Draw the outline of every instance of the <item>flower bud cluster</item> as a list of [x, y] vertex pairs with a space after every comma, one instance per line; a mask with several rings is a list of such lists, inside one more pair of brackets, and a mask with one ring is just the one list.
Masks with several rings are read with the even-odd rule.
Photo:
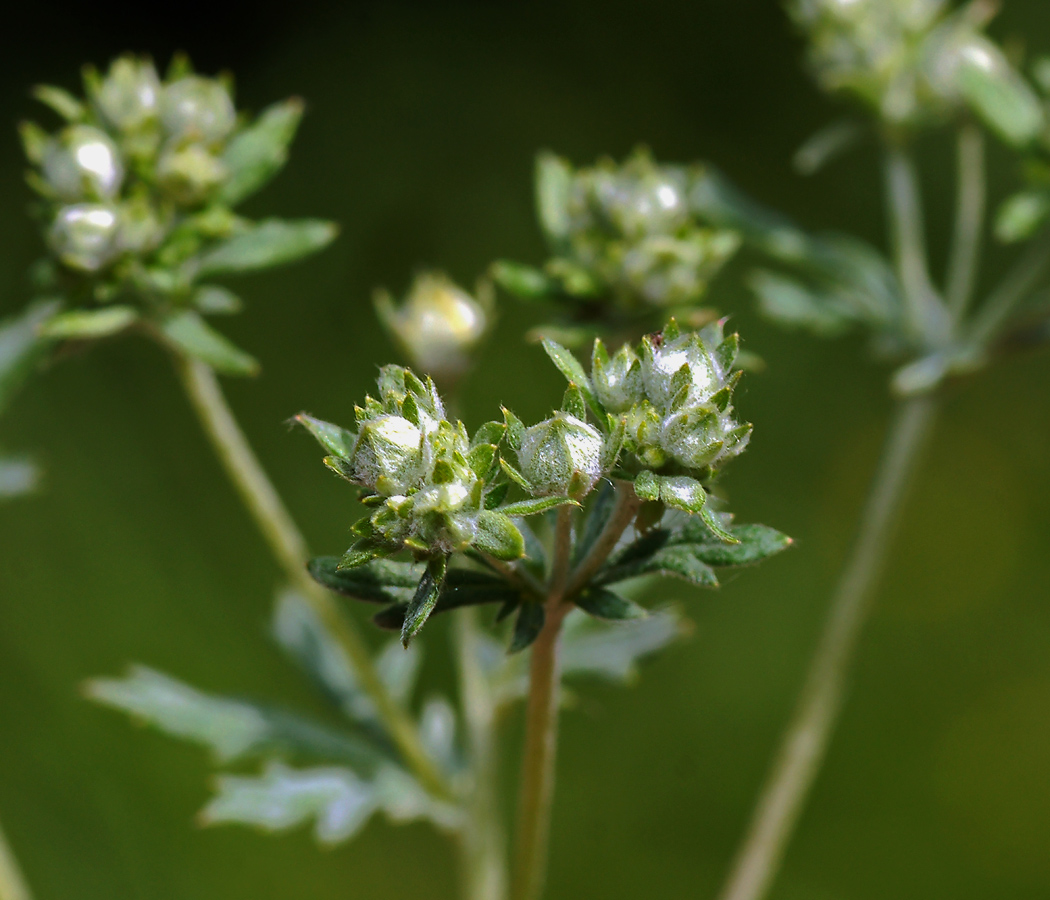
[[810, 38], [810, 60], [819, 82], [829, 91], [846, 91], [863, 100], [884, 122], [896, 126], [909, 126], [950, 116], [961, 104], [967, 106], [1010, 143], [1030, 143], [1045, 128], [1042, 113], [1030, 88], [1010, 64], [1003, 52], [981, 32], [993, 8], [987, 4], [974, 4], [954, 12], [947, 0], [793, 0], [788, 9]]
[[637, 313], [655, 309], [694, 304], [702, 298], [710, 281], [740, 244], [736, 232], [704, 226], [690, 209], [687, 199], [692, 185], [703, 173], [701, 169], [657, 164], [646, 151], [638, 151], [620, 165], [605, 159], [593, 167], [574, 170], [568, 162], [549, 154], [540, 155], [537, 167], [537, 194], [540, 220], [554, 254], [541, 271], [510, 264], [497, 264], [493, 274], [506, 289], [523, 296], [549, 294], [567, 296], [582, 304], [611, 303], [622, 313]]
[[219, 80], [180, 71], [163, 83], [150, 60], [124, 56], [114, 61], [104, 78], [90, 71], [85, 76], [88, 96], [84, 103], [54, 89], [44, 89], [38, 95], [64, 113], [69, 124], [48, 137], [33, 126], [25, 127], [27, 150], [37, 169], [30, 181], [49, 204], [48, 244], [64, 266], [82, 272], [98, 272], [124, 255], [149, 253], [161, 244], [185, 213], [209, 203], [230, 174], [222, 155], [236, 124], [236, 111], [227, 86]]
[[432, 380], [422, 381], [409, 370], [394, 365], [382, 368], [378, 384], [378, 399], [370, 397], [356, 411], [357, 429], [354, 433], [304, 414], [297, 417], [330, 453], [324, 463], [364, 491], [362, 500], [373, 511], [353, 527], [359, 539], [342, 560], [346, 569], [408, 548], [421, 558], [442, 558], [471, 547], [502, 559], [516, 559], [524, 553], [522, 536], [508, 516], [531, 514], [565, 501], [557, 499], [500, 506], [511, 484], [501, 465], [499, 447], [506, 429], [505, 423], [489, 422], [470, 437], [462, 422], [448, 420]]
[[441, 383], [453, 383], [466, 372], [472, 361], [472, 354], [489, 329], [493, 312], [493, 298], [490, 284], [482, 281], [474, 297], [440, 273], [426, 272], [418, 276], [403, 303], [398, 307], [387, 291], [377, 291], [375, 302], [380, 319], [398, 343], [412, 364]]
[[625, 344], [610, 358], [600, 341], [595, 341], [591, 375], [596, 395], [606, 410], [625, 419], [625, 447], [635, 458], [636, 466], [658, 473], [685, 474], [702, 480], [743, 451], [750, 437], [751, 425], [738, 423], [733, 416], [732, 393], [740, 373], [733, 370], [738, 344], [736, 334], [725, 338], [721, 321], [698, 332], [679, 333], [673, 321], [663, 332], [645, 337], [637, 350]]

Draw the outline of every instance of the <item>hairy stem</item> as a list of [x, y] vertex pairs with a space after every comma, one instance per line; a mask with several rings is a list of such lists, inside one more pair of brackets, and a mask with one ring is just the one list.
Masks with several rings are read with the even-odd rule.
[[505, 836], [498, 803], [498, 749], [496, 745], [496, 707], [480, 661], [479, 632], [476, 608], [466, 607], [459, 612], [455, 621], [461, 705], [466, 726], [472, 783], [467, 803], [468, 818], [462, 837], [464, 900], [505, 900], [507, 889]]
[[979, 127], [967, 123], [959, 130], [957, 151], [958, 181], [955, 225], [946, 283], [946, 300], [950, 311], [957, 322], [961, 320], [972, 298], [976, 281], [985, 211], [986, 192], [984, 139]]
[[354, 625], [327, 592], [309, 577], [304, 565], [309, 555], [305, 541], [266, 474], [234, 417], [211, 368], [195, 360], [182, 357], [177, 359], [178, 371], [192, 406], [219, 459], [287, 577], [337, 640], [353, 666], [362, 687], [371, 698], [384, 725], [408, 767], [431, 793], [447, 800], [451, 795], [446, 781], [424, 749], [414, 724], [388, 693], [374, 666], [368, 647]]
[[1, 827], [0, 828], [0, 900], [32, 900], [31, 892]]
[[559, 640], [562, 623], [571, 606], [564, 603], [571, 554], [573, 517], [571, 507], [560, 507], [558, 512], [553, 561], [542, 630], [530, 649], [530, 678], [526, 712], [526, 733], [521, 776], [515, 855], [515, 876], [511, 895], [514, 900], [538, 900], [542, 893], [545, 880], [550, 819], [553, 798], [558, 726], [558, 705], [560, 678]]
[[815, 780], [842, 705], [851, 659], [867, 614], [906, 489], [932, 428], [938, 401], [925, 395], [902, 402], [886, 443], [881, 463], [867, 500], [861, 527], [831, 603], [830, 613], [811, 664], [797, 708], [783, 736], [776, 761], [756, 807], [745, 841], [721, 896], [722, 900], [760, 900], [771, 886], [810, 789]]
[[916, 171], [911, 157], [902, 149], [891, 145], [887, 150], [885, 165], [886, 188], [891, 235], [897, 267], [897, 272], [904, 295], [906, 311], [913, 334], [921, 338], [942, 338], [947, 321], [942, 303], [930, 279], [927, 260], [922, 207]]

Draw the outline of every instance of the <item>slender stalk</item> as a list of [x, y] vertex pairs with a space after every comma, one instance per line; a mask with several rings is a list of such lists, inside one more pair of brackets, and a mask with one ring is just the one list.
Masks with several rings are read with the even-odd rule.
[[0, 900], [32, 900], [31, 892], [1, 827], [0, 828]]
[[749, 831], [720, 900], [760, 900], [771, 886], [808, 794], [822, 762], [842, 704], [852, 656], [869, 609], [896, 520], [909, 483], [933, 426], [937, 401], [925, 395], [902, 402], [889, 433], [880, 465], [867, 500], [861, 527], [840, 580], [798, 706], [782, 738], [779, 753], [753, 815]]
[[946, 282], [946, 300], [950, 311], [957, 322], [961, 320], [973, 296], [977, 275], [985, 211], [986, 193], [984, 137], [980, 129], [972, 124], [966, 124], [959, 130], [957, 151], [958, 181], [955, 226]]
[[289, 580], [294, 585], [339, 643], [353, 666], [362, 687], [372, 700], [384, 725], [409, 768], [431, 793], [445, 799], [452, 797], [446, 781], [422, 746], [416, 727], [388, 693], [374, 666], [368, 647], [350, 619], [344, 615], [330, 595], [309, 577], [304, 565], [309, 555], [305, 541], [259, 462], [228, 405], [213, 371], [207, 365], [181, 356], [177, 361], [177, 368], [187, 395], [219, 459]]
[[990, 340], [1022, 301], [1028, 297], [1045, 273], [1050, 262], [1050, 229], [1029, 245], [1025, 252], [994, 290], [976, 316], [968, 338], [977, 346], [982, 346]]
[[927, 262], [922, 206], [914, 163], [904, 149], [890, 145], [886, 151], [885, 174], [891, 237], [893, 243], [898, 275], [904, 294], [906, 310], [914, 335], [925, 338], [943, 338], [947, 322], [944, 307], [930, 279]]
[[511, 894], [512, 900], [538, 900], [542, 893], [545, 879], [551, 808], [553, 797], [558, 726], [558, 700], [560, 681], [559, 637], [564, 617], [571, 608], [564, 600], [571, 555], [572, 509], [562, 506], [558, 511], [553, 560], [543, 628], [531, 648], [529, 690], [526, 713], [526, 734], [521, 777], [515, 856], [515, 876]]
[[580, 562], [569, 578], [567, 596], [572, 597], [586, 585], [612, 553], [624, 532], [634, 519], [641, 504], [631, 482], [618, 482], [615, 505], [603, 530], [584, 558]]
[[455, 620], [461, 703], [465, 722], [473, 781], [467, 801], [467, 823], [462, 835], [464, 898], [468, 900], [505, 900], [507, 888], [505, 836], [498, 803], [498, 755], [496, 743], [496, 707], [480, 662], [477, 610], [471, 606], [460, 611]]

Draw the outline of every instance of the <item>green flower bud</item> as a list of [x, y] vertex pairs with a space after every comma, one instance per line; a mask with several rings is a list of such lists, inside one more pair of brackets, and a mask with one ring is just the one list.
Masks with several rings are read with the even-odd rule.
[[591, 216], [608, 221], [615, 229], [628, 238], [637, 238], [649, 234], [669, 234], [689, 223], [689, 212], [686, 198], [687, 178], [684, 170], [657, 166], [646, 154], [636, 153], [620, 169], [606, 163], [580, 176], [570, 208], [577, 210], [577, 218], [585, 221], [589, 210]]
[[60, 199], [70, 201], [85, 199], [111, 200], [119, 192], [124, 176], [124, 168], [117, 147], [106, 133], [92, 126], [75, 125], [67, 128], [49, 142], [43, 153], [42, 168], [45, 181]]
[[721, 370], [696, 333], [688, 333], [670, 341], [645, 339], [642, 344], [641, 373], [647, 397], [656, 408], [662, 411], [669, 411], [672, 403], [684, 384], [688, 386], [687, 397], [684, 403], [691, 405], [703, 402], [723, 386], [726, 374]]
[[580, 497], [588, 493], [602, 475], [603, 438], [596, 429], [577, 418], [564, 412], [558, 412], [553, 417], [525, 430], [518, 453], [522, 473], [539, 496], [550, 495]]
[[137, 196], [121, 205], [119, 214], [120, 224], [119, 246], [121, 250], [134, 253], [145, 253], [157, 248], [167, 233], [167, 228], [160, 218], [156, 210], [147, 197]]
[[109, 205], [84, 203], [60, 208], [48, 234], [49, 244], [62, 263], [72, 268], [90, 272], [98, 271], [114, 259], [119, 252], [118, 238], [120, 233], [120, 221], [117, 209]]
[[99, 86], [94, 99], [100, 113], [109, 125], [125, 133], [137, 131], [157, 118], [160, 102], [161, 84], [153, 64], [149, 59], [137, 59], [131, 56], [123, 56], [113, 61], [107, 75]]
[[592, 360], [592, 377], [598, 398], [606, 410], [613, 413], [622, 413], [641, 401], [644, 396], [644, 387], [641, 371], [641, 364], [637, 355], [629, 345], [623, 345], [610, 360], [600, 340], [596, 340]]
[[383, 290], [376, 295], [376, 307], [381, 320], [398, 342], [412, 364], [440, 380], [457, 378], [470, 366], [472, 352], [489, 328], [489, 303], [481, 303], [442, 274], [424, 273], [416, 279], [408, 296], [400, 308], [396, 307], [390, 295]]
[[409, 420], [399, 415], [384, 415], [371, 420], [362, 426], [355, 445], [351, 462], [354, 479], [361, 485], [387, 494], [402, 493], [408, 490], [411, 480], [418, 475], [422, 462], [422, 448], [423, 432]]
[[227, 174], [226, 168], [220, 159], [199, 143], [191, 143], [181, 147], [168, 147], [157, 162], [157, 175], [160, 185], [177, 204], [185, 206], [197, 205], [206, 200], [223, 181]]
[[180, 79], [166, 86], [163, 91], [160, 104], [161, 121], [168, 136], [177, 139], [185, 138], [210, 143], [222, 141], [231, 133], [236, 121], [236, 113], [233, 102], [225, 86], [217, 80], [191, 75]]

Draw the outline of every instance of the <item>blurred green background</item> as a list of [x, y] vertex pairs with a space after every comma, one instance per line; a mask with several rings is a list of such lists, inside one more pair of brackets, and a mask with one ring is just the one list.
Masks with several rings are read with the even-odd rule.
[[[250, 310], [223, 328], [265, 364], [257, 382], [227, 384], [232, 404], [317, 551], [343, 550], [353, 515], [350, 492], [326, 474], [309, 439], [282, 424], [300, 408], [344, 422], [391, 350], [369, 307], [373, 285], [402, 290], [419, 265], [439, 266], [467, 284], [496, 256], [538, 261], [543, 251], [531, 204], [532, 155], [546, 146], [583, 163], [645, 143], [663, 160], [713, 159], [745, 188], [814, 227], [848, 227], [881, 244], [883, 220], [874, 153], [856, 152], [811, 181], [794, 175], [788, 161], [798, 143], [840, 111], [813, 88], [799, 65], [801, 47], [777, 4], [768, 0], [367, 3], [306, 2], [252, 7], [35, 4], [7, 22], [0, 54], [0, 315], [27, 301], [26, 269], [38, 252], [14, 123], [35, 112], [26, 88], [41, 79], [74, 87], [81, 62], [103, 63], [123, 49], [152, 52], [161, 64], [180, 46], [206, 71], [235, 70], [240, 104], [254, 109], [295, 92], [310, 104], [289, 168], [248, 212], [332, 217], [344, 226], [338, 243], [315, 261], [239, 284]], [[209, 762], [199, 750], [142, 730], [78, 697], [81, 680], [140, 660], [204, 688], [317, 707], [306, 683], [269, 642], [266, 625], [278, 572], [199, 434], [162, 353], [140, 341], [105, 344], [35, 380], [0, 426], [4, 447], [35, 452], [48, 469], [44, 493], [0, 508], [0, 815], [39, 898], [452, 898], [456, 871], [450, 845], [423, 825], [396, 830], [379, 821], [348, 846], [322, 852], [305, 832], [274, 838], [239, 829], [199, 830], [192, 819], [208, 795]], [[1045, 898], [1050, 891], [1050, 360], [1045, 353], [1010, 360], [951, 391], [861, 647], [848, 708], [773, 895], [777, 900]], [[722, 879], [798, 687], [873, 468], [890, 406], [882, 370], [866, 361], [860, 340], [826, 343], [777, 331], [753, 315], [735, 265], [712, 293], [769, 368], [745, 379], [737, 406], [756, 426], [752, 448], [725, 482], [740, 519], [766, 521], [798, 538], [793, 551], [687, 602], [696, 633], [647, 665], [634, 689], [586, 686], [581, 707], [564, 718], [549, 898], [710, 898]], [[466, 396], [466, 417], [476, 425], [501, 403], [538, 418], [561, 397], [560, 376], [518, 335], [536, 316], [509, 303]], [[951, 200], [951, 145], [937, 134], [922, 145], [932, 246], [941, 267]], [[1009, 0], [993, 32], [1050, 51], [1050, 6], [1043, 0]], [[427, 630], [427, 682], [451, 685], [445, 622]], [[1013, 162], [993, 152], [993, 183], [1001, 191], [1017, 182]], [[521, 739], [517, 720], [506, 730], [509, 748]]]

